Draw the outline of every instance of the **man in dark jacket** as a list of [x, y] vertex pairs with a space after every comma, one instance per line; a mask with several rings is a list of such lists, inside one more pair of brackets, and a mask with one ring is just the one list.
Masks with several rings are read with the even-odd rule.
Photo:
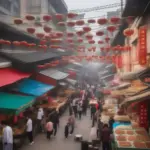
[[109, 128], [107, 124], [104, 124], [102, 131], [101, 138], [102, 142], [102, 146], [103, 150], [109, 150], [109, 149], [110, 145], [109, 147], [110, 141], [110, 135], [111, 133]]

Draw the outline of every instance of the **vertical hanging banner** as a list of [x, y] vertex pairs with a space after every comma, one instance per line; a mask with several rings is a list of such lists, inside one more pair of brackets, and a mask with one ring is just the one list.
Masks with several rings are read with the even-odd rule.
[[147, 61], [147, 44], [146, 40], [147, 36], [147, 30], [146, 26], [142, 26], [141, 28], [140, 26], [139, 33], [139, 56], [138, 54], [139, 58], [139, 64], [142, 65], [146, 65]]

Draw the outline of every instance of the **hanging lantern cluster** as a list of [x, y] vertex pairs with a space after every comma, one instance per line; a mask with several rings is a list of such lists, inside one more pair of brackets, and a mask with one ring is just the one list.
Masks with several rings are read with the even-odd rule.
[[6, 40], [0, 39], [0, 44], [5, 45], [11, 45], [11, 42], [8, 40]]

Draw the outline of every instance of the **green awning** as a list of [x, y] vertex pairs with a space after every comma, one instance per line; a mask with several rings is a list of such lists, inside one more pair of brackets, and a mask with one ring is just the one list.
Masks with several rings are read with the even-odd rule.
[[13, 94], [8, 93], [0, 92], [0, 113], [2, 114], [6, 114], [17, 115], [21, 112], [25, 110], [27, 108], [31, 106], [32, 106], [33, 102], [34, 104], [35, 98], [34, 96], [25, 96]]

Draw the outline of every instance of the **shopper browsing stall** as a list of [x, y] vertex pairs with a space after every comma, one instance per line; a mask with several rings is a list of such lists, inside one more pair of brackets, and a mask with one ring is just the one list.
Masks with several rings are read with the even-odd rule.
[[13, 150], [13, 132], [11, 127], [9, 126], [7, 121], [2, 121], [2, 124], [1, 122], [3, 129], [2, 139], [3, 141], [3, 150]]

